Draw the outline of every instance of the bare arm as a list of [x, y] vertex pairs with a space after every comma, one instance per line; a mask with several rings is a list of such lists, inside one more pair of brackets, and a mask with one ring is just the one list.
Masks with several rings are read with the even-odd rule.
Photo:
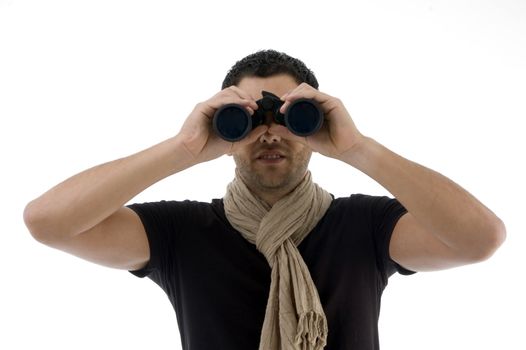
[[29, 203], [24, 210], [24, 220], [33, 237], [43, 243], [99, 264], [117, 268], [130, 269], [143, 267], [149, 258], [149, 248], [145, 231], [137, 215], [130, 209], [122, 206], [136, 195], [160, 180], [196, 164], [214, 159], [238, 147], [255, 140], [266, 131], [266, 127], [258, 127], [246, 138], [239, 142], [229, 143], [217, 137], [211, 130], [211, 119], [216, 109], [227, 103], [236, 103], [257, 108], [255, 102], [243, 91], [234, 87], [223, 90], [207, 101], [197, 104], [177, 135], [145, 150], [132, 155], [93, 167], [69, 178]]
[[489, 258], [504, 241], [506, 236], [506, 230], [503, 222], [490, 210], [464, 189], [441, 174], [404, 158], [391, 151], [371, 138], [365, 138], [355, 151], [347, 153], [342, 160], [362, 171], [388, 189], [409, 210], [398, 222], [394, 229], [390, 247], [390, 255], [398, 264], [415, 271], [427, 271], [444, 269], [481, 261]]
[[149, 246], [143, 226], [137, 215], [130, 209], [122, 206], [136, 195], [156, 182], [192, 165], [191, 159], [178, 138], [174, 137], [145, 150], [127, 157], [96, 166], [75, 175], [54, 187], [27, 205], [23, 216], [28, 228], [35, 239], [45, 244], [96, 263], [111, 267], [126, 269], [136, 269], [145, 265], [149, 259]]
[[425, 271], [443, 269], [481, 261], [490, 257], [506, 239], [506, 229], [504, 223], [490, 210], [464, 189], [449, 179], [437, 172], [401, 157], [374, 140], [361, 134], [341, 100], [319, 91], [304, 83], [281, 97], [285, 102], [281, 108], [282, 112], [297, 98], [311, 98], [317, 100], [324, 112], [325, 120], [322, 129], [315, 134], [304, 138], [296, 136], [282, 126], [275, 126], [271, 131], [287, 139], [307, 144], [315, 151], [346, 163], [361, 171], [379, 183], [397, 198], [408, 211], [396, 224], [390, 243], [389, 251], [392, 259], [404, 267], [417, 271]]
[[27, 225], [32, 234], [37, 238], [47, 241], [69, 237], [79, 234], [93, 227], [108, 217], [136, 195], [156, 182], [192, 165], [189, 157], [177, 138], [172, 138], [143, 151], [130, 156], [93, 167], [67, 179], [28, 204], [23, 215]]

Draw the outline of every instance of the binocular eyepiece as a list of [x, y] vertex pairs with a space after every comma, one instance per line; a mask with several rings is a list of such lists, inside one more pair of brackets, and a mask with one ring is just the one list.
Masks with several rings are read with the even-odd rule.
[[252, 116], [247, 111], [243, 106], [236, 104], [227, 104], [220, 107], [215, 113], [213, 119], [213, 129], [222, 139], [232, 142], [241, 140], [252, 130], [258, 126], [265, 123], [267, 114], [270, 113], [275, 122], [285, 126], [293, 133], [299, 136], [308, 136], [317, 132], [322, 127], [324, 116], [318, 103], [311, 99], [299, 99], [291, 103], [283, 115], [279, 110], [284, 102], [280, 100], [278, 96], [266, 91], [262, 91], [263, 98], [257, 101], [258, 108]]

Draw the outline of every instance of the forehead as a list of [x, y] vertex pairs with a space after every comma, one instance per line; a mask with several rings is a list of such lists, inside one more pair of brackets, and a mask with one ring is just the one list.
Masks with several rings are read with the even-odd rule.
[[299, 85], [292, 76], [285, 74], [280, 74], [268, 77], [245, 77], [241, 79], [237, 86], [246, 92], [255, 100], [262, 98], [262, 90], [268, 91], [278, 96], [281, 96], [297, 87]]

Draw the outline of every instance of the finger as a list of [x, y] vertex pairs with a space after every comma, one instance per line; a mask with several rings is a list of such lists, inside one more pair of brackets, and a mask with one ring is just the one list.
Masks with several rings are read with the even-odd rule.
[[285, 95], [284, 100], [286, 102], [292, 102], [300, 98], [304, 98], [313, 99], [320, 103], [324, 103], [331, 99], [335, 98], [334, 97], [322, 92], [312, 88], [308, 89], [304, 88], [302, 89], [293, 90], [289, 93]]
[[306, 83], [302, 83], [295, 88], [289, 91], [280, 99], [284, 100], [290, 97], [291, 96], [299, 95], [303, 95], [305, 90], [306, 91], [319, 92], [319, 91]]
[[279, 111], [284, 114], [288, 107], [296, 100], [302, 98], [310, 99], [314, 100], [319, 103], [325, 111], [324, 105], [331, 101], [334, 97], [315, 89], [310, 86], [306, 84], [302, 84], [295, 89], [281, 97], [284, 102]]
[[203, 108], [203, 112], [209, 117], [211, 118], [218, 109], [223, 106], [227, 104], [236, 104], [245, 107], [248, 112], [252, 115], [254, 112], [254, 110], [258, 108], [257, 104], [255, 102], [240, 98], [241, 97], [225, 96], [218, 96], [213, 98], [202, 103], [201, 106]]
[[226, 89], [228, 92], [232, 92], [244, 100], [250, 101], [251, 102], [251, 106], [254, 110], [258, 108], [257, 104], [255, 100], [250, 94], [245, 91], [234, 85], [233, 85]]

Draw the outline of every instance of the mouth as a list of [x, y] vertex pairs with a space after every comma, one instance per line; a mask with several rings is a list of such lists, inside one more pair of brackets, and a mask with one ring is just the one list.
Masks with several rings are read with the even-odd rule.
[[275, 164], [285, 160], [286, 157], [280, 152], [276, 151], [265, 151], [261, 153], [260, 153], [258, 157], [256, 159], [257, 161], [262, 162], [266, 164]]

